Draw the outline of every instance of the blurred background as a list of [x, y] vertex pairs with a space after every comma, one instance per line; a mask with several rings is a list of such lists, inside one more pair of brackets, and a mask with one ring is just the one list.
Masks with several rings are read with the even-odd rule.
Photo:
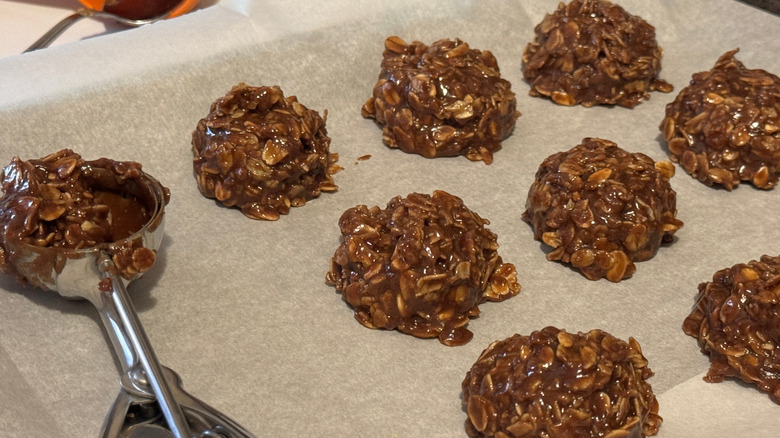
[[[21, 53], [56, 24], [83, 6], [78, 0], [0, 0], [0, 58]], [[83, 19], [64, 32], [51, 46], [55, 46], [128, 29], [129, 28], [110, 20], [90, 17]], [[206, 8], [225, 0], [200, 0], [194, 10]]]

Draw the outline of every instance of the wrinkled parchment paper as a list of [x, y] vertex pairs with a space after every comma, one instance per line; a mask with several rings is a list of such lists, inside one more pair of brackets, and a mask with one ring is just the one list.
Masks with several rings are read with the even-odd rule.
[[[771, 437], [780, 427], [780, 409], [765, 394], [733, 381], [710, 385], [700, 380], [710, 362], [681, 328], [701, 282], [710, 280], [716, 270], [780, 251], [780, 189], [760, 191], [745, 183], [732, 192], [706, 187], [679, 169], [672, 181], [684, 227], [652, 260], [638, 264], [634, 278], [616, 284], [589, 280], [564, 265], [546, 261], [542, 247], [520, 216], [536, 168], [547, 155], [571, 148], [588, 136], [602, 137], [660, 160], [666, 157], [658, 129], [665, 107], [696, 72], [710, 69], [720, 54], [739, 46], [738, 58], [749, 67], [780, 73], [780, 18], [736, 1], [620, 1], [627, 10], [653, 24], [664, 53], [661, 76], [676, 87], [672, 94], [657, 93], [634, 109], [563, 107], [530, 96], [521, 73], [521, 53], [543, 15], [556, 9], [557, 1], [263, 1], [235, 0], [168, 22], [0, 60], [0, 164], [15, 156], [34, 159], [68, 146], [89, 159], [101, 157], [138, 161], [171, 190], [165, 237], [156, 266], [129, 290], [160, 361], [181, 373], [186, 389], [235, 419], [258, 436], [465, 437], [459, 387], [467, 370], [491, 341], [553, 325], [575, 332], [601, 328], [621, 338], [636, 337], [656, 374], [650, 381], [660, 401], [661, 437]], [[351, 310], [323, 280], [339, 238], [337, 220], [344, 210], [357, 204], [384, 206], [392, 196], [442, 189], [461, 197], [466, 205], [491, 221], [504, 260], [516, 264], [523, 291], [507, 302], [483, 304], [481, 316], [468, 325], [475, 335], [468, 345], [452, 348], [393, 332], [368, 330], [354, 320]], [[190, 134], [211, 103], [240, 81], [255, 85], [277, 85], [312, 109], [328, 112], [327, 127], [344, 170], [335, 176], [339, 191], [324, 195], [275, 222], [256, 222], [200, 196], [192, 175]], [[441, 38], [461, 38], [475, 48], [491, 50], [517, 95], [521, 118], [490, 166], [460, 157], [430, 160], [383, 146], [379, 127], [359, 115], [377, 77], [384, 39], [390, 35], [430, 43]], [[119, 388], [118, 369], [95, 311], [84, 301], [68, 301], [53, 293], [24, 288], [5, 276], [0, 279], [0, 435], [35, 437], [95, 436]]]

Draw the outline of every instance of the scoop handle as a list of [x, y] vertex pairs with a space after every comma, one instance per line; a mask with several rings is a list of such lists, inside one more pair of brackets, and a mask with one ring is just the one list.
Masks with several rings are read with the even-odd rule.
[[174, 396], [163, 373], [163, 369], [156, 356], [129, 297], [122, 280], [116, 273], [117, 269], [108, 255], [104, 253], [97, 258], [97, 265], [102, 277], [110, 281], [111, 290], [101, 291], [99, 304], [95, 303], [112, 343], [126, 373], [139, 363], [144, 371], [148, 385], [152, 390], [167, 422], [170, 430], [176, 438], [190, 438], [191, 436], [185, 417], [180, 406]]
[[55, 40], [66, 30], [76, 22], [93, 14], [93, 10], [82, 8], [63, 19], [54, 26], [23, 52], [26, 53], [47, 47]]

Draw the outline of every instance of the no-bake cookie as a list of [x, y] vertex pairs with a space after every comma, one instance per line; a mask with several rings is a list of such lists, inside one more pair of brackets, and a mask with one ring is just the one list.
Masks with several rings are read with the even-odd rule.
[[748, 69], [734, 56], [738, 50], [732, 50], [721, 56], [711, 70], [694, 74], [689, 85], [680, 92], [674, 101], [666, 105], [666, 115], [660, 127], [668, 146], [670, 159], [680, 164], [685, 171], [702, 182], [711, 186], [716, 184], [730, 190], [742, 181], [747, 181], [762, 189], [769, 189], [775, 186], [780, 172], [780, 78], [761, 69]]
[[291, 207], [301, 206], [321, 193], [335, 191], [337, 187], [331, 175], [338, 170], [336, 154], [330, 153], [330, 142], [325, 125], [325, 119], [299, 102], [295, 96], [285, 97], [280, 87], [252, 87], [242, 83], [232, 88], [229, 93], [212, 104], [208, 115], [199, 121], [192, 137], [193, 163], [194, 173], [199, 189], [204, 196], [215, 199], [227, 207], [238, 207], [248, 217], [253, 219], [276, 220], [283, 214], [288, 214]]
[[443, 191], [436, 191], [431, 195], [413, 193], [404, 198], [394, 197], [384, 209], [359, 205], [345, 211], [338, 222], [343, 239], [334, 254], [326, 280], [340, 292], [343, 298], [354, 310], [355, 318], [366, 327], [398, 330], [417, 337], [438, 339], [446, 345], [461, 345], [469, 341], [474, 335], [465, 327], [471, 317], [479, 315], [478, 304], [487, 301], [502, 301], [518, 293], [520, 289], [515, 268], [512, 264], [504, 263], [497, 252], [497, 236], [487, 228], [488, 221], [466, 207], [459, 198]]
[[780, 404], [780, 256], [763, 255], [759, 261], [742, 263], [717, 271], [710, 282], [700, 283], [695, 305], [683, 324], [684, 332], [697, 339], [702, 352], [709, 355], [711, 366], [704, 379], [709, 382], [720, 382], [729, 377], [735, 377], [768, 393], [773, 401]]
[[546, 15], [542, 22], [535, 27], [535, 40], [528, 44], [523, 54], [523, 74], [531, 86], [530, 95], [549, 97], [557, 104], [569, 106], [579, 104], [588, 107], [601, 104], [612, 104], [631, 108], [649, 97], [649, 91], [670, 92], [674, 87], [657, 77], [661, 68], [662, 49], [656, 43], [655, 28], [639, 17], [630, 14], [621, 7], [604, 0], [574, 0], [566, 4], [562, 3], [554, 13]]
[[509, 82], [501, 77], [497, 61], [490, 51], [473, 49], [465, 41], [441, 39], [429, 46], [417, 41], [409, 44], [394, 35], [386, 40], [379, 78], [373, 89], [373, 94], [362, 107], [362, 116], [374, 119], [383, 129], [383, 141], [387, 146], [430, 158], [462, 155], [473, 161], [492, 162], [494, 153], [501, 148], [501, 141], [510, 135], [520, 114], [516, 109], [516, 99]]
[[585, 138], [582, 143], [568, 151], [554, 154], [543, 161], [529, 190], [522, 218], [533, 226], [535, 239], [542, 241], [553, 249], [546, 256], [548, 260], [557, 260], [570, 264], [592, 280], [604, 277], [613, 282], [631, 277], [636, 269], [635, 262], [647, 260], [654, 256], [662, 243], [672, 241], [672, 236], [683, 224], [676, 216], [676, 193], [671, 187], [669, 181], [674, 174], [674, 166], [666, 161], [655, 162], [644, 154], [627, 152], [611, 141], [595, 138]]
[[501, 437], [528, 438], [542, 437], [557, 438], [583, 437], [636, 438], [655, 435], [662, 421], [658, 413], [659, 406], [650, 384], [646, 380], [653, 375], [637, 341], [630, 337], [628, 343], [600, 330], [574, 334], [552, 327], [547, 327], [528, 336], [516, 335], [490, 345], [467, 373], [462, 383], [462, 402], [467, 413], [466, 430], [471, 438]]

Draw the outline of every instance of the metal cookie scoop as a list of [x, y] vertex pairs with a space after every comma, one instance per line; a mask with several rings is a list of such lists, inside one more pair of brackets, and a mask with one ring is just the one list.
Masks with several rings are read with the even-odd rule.
[[[89, 300], [98, 311], [122, 368], [121, 389], [104, 423], [100, 437], [211, 437], [240, 438], [254, 436], [232, 420], [184, 391], [179, 376], [172, 370], [160, 365], [126, 291], [125, 286], [143, 274], [125, 261], [141, 257], [149, 250], [156, 251], [162, 242], [167, 191], [156, 179], [142, 172], [138, 178], [124, 180], [116, 178], [111, 170], [92, 166], [81, 168], [95, 189], [109, 191], [134, 198], [150, 212], [150, 218], [142, 228], [124, 239], [80, 249], [37, 246], [17, 240], [5, 242], [5, 249], [9, 254], [13, 253], [14, 268], [33, 285], [52, 290], [67, 298], [81, 298]], [[122, 261], [119, 269], [114, 261]]]

